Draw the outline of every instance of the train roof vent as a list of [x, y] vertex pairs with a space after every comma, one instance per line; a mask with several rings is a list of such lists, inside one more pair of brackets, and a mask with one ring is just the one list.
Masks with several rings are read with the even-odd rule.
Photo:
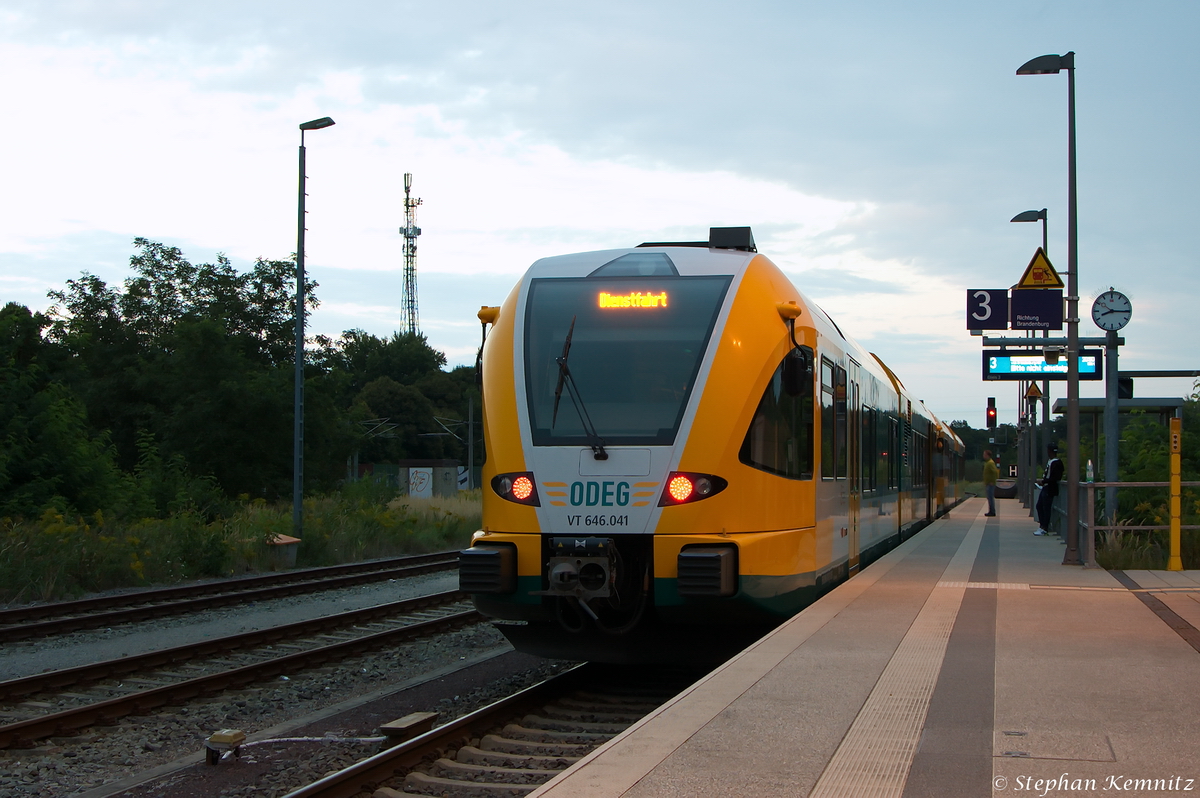
[[709, 241], [671, 242], [643, 242], [638, 248], [651, 247], [689, 247], [731, 249], [752, 252], [757, 252], [751, 229], [751, 227], [710, 227]]
[[709, 246], [713, 248], [732, 249], [750, 252], [757, 252], [751, 228], [747, 227], [710, 227]]
[[647, 253], [626, 254], [604, 264], [590, 273], [588, 277], [628, 277], [679, 276], [678, 271], [671, 259], [664, 253]]

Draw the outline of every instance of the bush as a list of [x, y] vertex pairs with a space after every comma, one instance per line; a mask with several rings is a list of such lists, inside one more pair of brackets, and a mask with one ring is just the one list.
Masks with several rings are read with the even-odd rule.
[[[276, 568], [270, 541], [293, 530], [291, 505], [242, 500], [229, 515], [209, 520], [196, 508], [185, 508], [165, 517], [122, 522], [98, 512], [88, 518], [47, 509], [37, 520], [0, 519], [0, 601], [11, 603], [62, 599], [96, 591], [225, 576]], [[298, 566], [322, 566], [376, 558], [465, 548], [481, 523], [481, 491], [457, 497], [427, 499], [393, 498], [395, 490], [357, 484], [340, 493], [306, 499], [303, 537], [298, 550]]]
[[192, 510], [162, 519], [150, 518], [131, 523], [115, 521], [98, 512], [89, 517], [69, 516], [50, 508], [35, 521], [4, 519], [0, 522], [0, 600], [11, 602], [59, 599], [104, 590], [216, 576], [226, 572], [230, 554], [226, 537], [220, 522], [208, 523]]
[[[1169, 562], [1169, 530], [1113, 530], [1100, 533], [1097, 543], [1096, 558], [1097, 564], [1108, 570], [1165, 570]], [[1181, 536], [1180, 556], [1184, 570], [1200, 569], [1200, 530], [1182, 530]]]

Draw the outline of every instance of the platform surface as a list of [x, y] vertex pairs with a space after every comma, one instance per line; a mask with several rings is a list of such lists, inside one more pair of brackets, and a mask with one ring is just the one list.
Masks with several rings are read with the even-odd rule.
[[997, 501], [999, 517], [986, 518], [983, 499], [970, 499], [618, 737], [533, 793], [536, 798], [676, 798], [680, 796], [921, 796], [1200, 795], [1200, 572], [1131, 571], [1126, 574], [1062, 565], [1064, 546], [1058, 537], [1036, 537], [1027, 511], [1016, 501]]

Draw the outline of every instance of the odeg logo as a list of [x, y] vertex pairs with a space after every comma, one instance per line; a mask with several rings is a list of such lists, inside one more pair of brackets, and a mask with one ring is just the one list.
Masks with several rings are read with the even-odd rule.
[[597, 506], [608, 507], [616, 506], [623, 507], [629, 505], [630, 493], [630, 485], [626, 482], [603, 481], [603, 482], [592, 481], [584, 482], [578, 481], [571, 484], [570, 491], [570, 505], [577, 507], [582, 506], [593, 507]]

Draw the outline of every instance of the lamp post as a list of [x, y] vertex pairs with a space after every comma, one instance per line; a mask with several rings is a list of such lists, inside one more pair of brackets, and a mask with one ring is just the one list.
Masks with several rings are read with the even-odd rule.
[[304, 265], [305, 243], [305, 156], [304, 131], [325, 128], [335, 124], [331, 118], [325, 117], [300, 124], [301, 139], [299, 153], [298, 218], [296, 261], [295, 343], [294, 390], [294, 436], [293, 533], [295, 537], [302, 537], [303, 460], [304, 397], [305, 299], [305, 278]]
[[1083, 565], [1079, 547], [1078, 508], [1080, 455], [1079, 404], [1079, 374], [1078, 369], [1079, 347], [1077, 233], [1076, 143], [1074, 51], [1064, 55], [1050, 54], [1031, 59], [1016, 71], [1017, 75], [1056, 74], [1066, 68], [1068, 75], [1068, 273], [1067, 320], [1068, 334], [1067, 415], [1067, 462], [1066, 466], [1067, 498], [1067, 537], [1063, 565]]
[[[1034, 469], [1050, 441], [1049, 413], [1050, 407], [1050, 384], [1049, 380], [1043, 380], [1041, 385], [1042, 399], [1042, 416], [1040, 425], [1040, 447], [1034, 444], [1031, 461]], [[1041, 221], [1042, 241], [1042, 250], [1048, 259], [1048, 224], [1047, 209], [1043, 207], [1040, 211], [1028, 210], [1015, 215], [1009, 222], [1032, 222]], [[1031, 427], [1036, 421], [1036, 409], [1037, 401], [1033, 400], [1029, 411]], [[1032, 492], [1032, 486], [1030, 486], [1030, 514], [1033, 515]], [[1049, 337], [1049, 330], [1044, 330], [1043, 337]]]
[[1011, 219], [1010, 222], [1029, 222], [1042, 221], [1042, 233], [1043, 243], [1042, 248], [1044, 253], [1048, 251], [1047, 240], [1047, 209], [1043, 207], [1040, 211], [1030, 210], [1018, 214]]

